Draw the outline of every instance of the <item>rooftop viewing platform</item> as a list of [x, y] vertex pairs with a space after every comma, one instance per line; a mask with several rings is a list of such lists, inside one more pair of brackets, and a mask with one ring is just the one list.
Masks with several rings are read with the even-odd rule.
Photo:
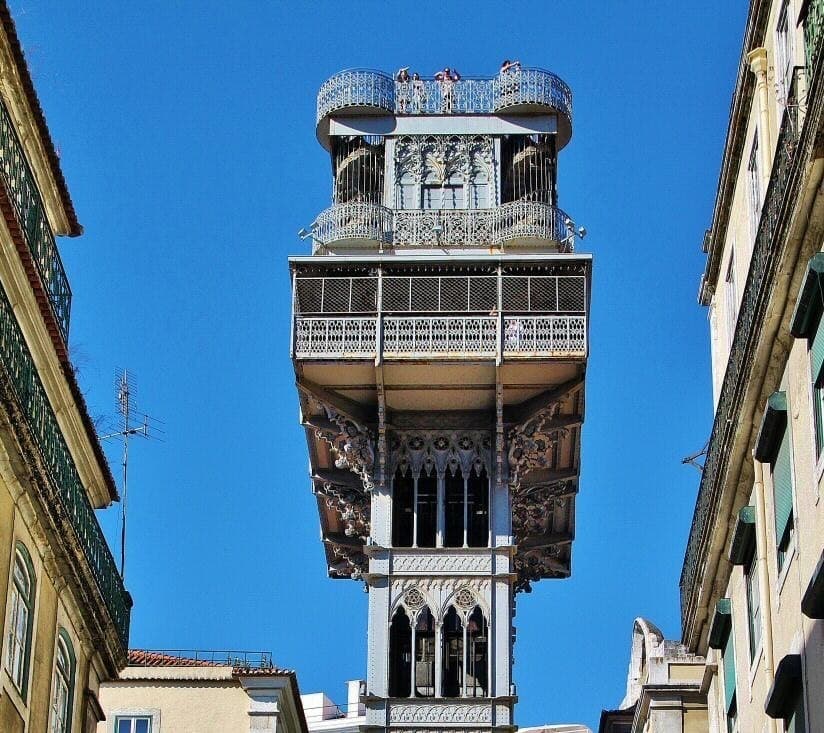
[[558, 150], [568, 144], [572, 131], [572, 94], [568, 85], [556, 75], [543, 69], [522, 67], [515, 63], [493, 77], [463, 77], [448, 68], [428, 79], [418, 78], [418, 74], [400, 73], [394, 77], [382, 71], [363, 69], [344, 70], [329, 78], [320, 88], [317, 99], [317, 130], [319, 140], [328, 148], [329, 117], [440, 115], [541, 115], [552, 114], [557, 117]]

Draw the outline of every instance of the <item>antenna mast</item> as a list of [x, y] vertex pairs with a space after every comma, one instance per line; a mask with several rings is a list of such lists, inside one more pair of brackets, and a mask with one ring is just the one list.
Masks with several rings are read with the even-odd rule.
[[[115, 381], [116, 393], [116, 406], [121, 419], [115, 431], [100, 437], [104, 440], [120, 437], [123, 445], [122, 456], [122, 484], [120, 554], [120, 576], [125, 579], [126, 536], [127, 524], [129, 438], [140, 436], [145, 438], [154, 437], [150, 432], [150, 417], [146, 414], [137, 412], [134, 402], [134, 395], [135, 387], [132, 377], [125, 368], [121, 374], [118, 370]], [[136, 425], [132, 422], [135, 416], [141, 419], [140, 423]], [[156, 431], [158, 427], [152, 427]]]

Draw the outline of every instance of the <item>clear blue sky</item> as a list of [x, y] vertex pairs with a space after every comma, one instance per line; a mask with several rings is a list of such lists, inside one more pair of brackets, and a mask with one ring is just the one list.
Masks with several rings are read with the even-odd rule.
[[[555, 70], [575, 93], [574, 139], [560, 157], [560, 205], [591, 232], [583, 245], [595, 258], [583, 466], [571, 580], [542, 582], [518, 601], [516, 659], [519, 725], [578, 721], [596, 727], [601, 707], [615, 707], [623, 695], [633, 617], [647, 615], [671, 638], [679, 637], [678, 580], [699, 474], [679, 460], [704, 445], [712, 422], [706, 311], [696, 304], [703, 231], [709, 224], [746, 10], [744, 2], [573, 2], [299, 3], [146, 0], [142, 2], [11, 0], [13, 12], [86, 235], [60, 244], [74, 291], [71, 349], [94, 415], [113, 415], [113, 374], [118, 365], [134, 370], [145, 409], [166, 421], [166, 443], [136, 443], [132, 456], [127, 584], [135, 598], [131, 644], [142, 648], [271, 648], [278, 664], [297, 669], [302, 692], [323, 689], [343, 703], [344, 680], [365, 675], [366, 596], [357, 583], [327, 579], [288, 349], [290, 303], [286, 256], [308, 252], [295, 233], [329, 203], [329, 159], [314, 138], [315, 93], [323, 80], [342, 67], [367, 66], [392, 70], [405, 64], [428, 74], [447, 64], [466, 74], [493, 74], [504, 57]], [[115, 539], [118, 508], [100, 515], [110, 537]]]

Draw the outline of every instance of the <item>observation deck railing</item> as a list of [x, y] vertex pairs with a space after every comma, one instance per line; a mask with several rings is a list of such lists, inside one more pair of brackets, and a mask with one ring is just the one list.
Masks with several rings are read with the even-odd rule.
[[129, 666], [140, 667], [179, 666], [184, 667], [211, 666], [227, 666], [239, 670], [275, 670], [271, 652], [267, 651], [223, 650], [198, 650], [134, 649], [129, 651]]
[[5, 291], [0, 286], [0, 366], [10, 384], [51, 480], [51, 490], [58, 499], [69, 520], [125, 650], [128, 644], [131, 602], [69, 450]]
[[36, 180], [30, 167], [6, 106], [0, 100], [0, 174], [9, 197], [13, 203], [14, 212], [37, 270], [64, 343], [68, 345], [68, 334], [72, 294], [52, 230], [48, 222]]
[[585, 274], [510, 274], [436, 275], [322, 276], [297, 274], [295, 280], [293, 352], [296, 358], [374, 358], [379, 355], [388, 359], [455, 357], [495, 358], [499, 356], [514, 358], [581, 357], [587, 354], [587, 283]]
[[570, 236], [570, 219], [563, 210], [545, 203], [528, 201], [513, 201], [496, 207], [483, 209], [415, 209], [393, 210], [380, 205], [361, 202], [337, 204], [323, 211], [316, 220], [313, 231], [316, 246], [325, 246], [348, 240], [370, 241], [379, 244], [391, 244], [396, 247], [499, 246], [518, 240], [539, 240], [558, 243], [563, 250], [575, 239]]
[[502, 73], [493, 77], [465, 78], [455, 81], [429, 79], [400, 82], [384, 72], [366, 69], [352, 69], [339, 72], [323, 83], [317, 96], [317, 122], [336, 112], [354, 108], [391, 114], [491, 114], [529, 105], [545, 106], [555, 110], [572, 122], [572, 93], [567, 84], [552, 72], [536, 68], [523, 68]]

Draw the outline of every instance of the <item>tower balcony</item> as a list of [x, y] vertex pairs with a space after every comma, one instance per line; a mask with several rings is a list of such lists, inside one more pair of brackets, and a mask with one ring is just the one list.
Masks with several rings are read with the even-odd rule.
[[542, 202], [519, 200], [491, 208], [477, 209], [415, 209], [393, 210], [377, 204], [358, 202], [337, 204], [325, 210], [317, 217], [313, 229], [315, 251], [342, 248], [441, 248], [488, 247], [529, 249], [554, 247], [560, 252], [569, 251], [571, 220], [562, 209]]
[[436, 359], [498, 362], [522, 359], [552, 359], [583, 360], [587, 356], [588, 260], [566, 255], [560, 260], [537, 256], [545, 265], [497, 266], [490, 264], [462, 268], [454, 264], [424, 264], [430, 257], [404, 265], [396, 264], [396, 257], [384, 267], [372, 260], [371, 266], [321, 264], [317, 258], [294, 258], [293, 263], [294, 282], [292, 354], [296, 360], [417, 360]]
[[457, 81], [428, 79], [397, 81], [384, 72], [365, 69], [345, 70], [330, 77], [320, 88], [317, 99], [317, 137], [324, 147], [329, 148], [330, 117], [432, 115], [519, 115], [554, 114], [558, 120], [558, 150], [568, 144], [572, 131], [572, 94], [568, 85], [554, 73], [542, 69], [523, 67], [489, 77], [462, 78]]

